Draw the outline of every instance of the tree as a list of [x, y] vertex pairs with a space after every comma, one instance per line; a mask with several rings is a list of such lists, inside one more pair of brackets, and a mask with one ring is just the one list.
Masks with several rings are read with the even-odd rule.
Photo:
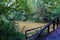
[[[60, 0], [56, 1], [58, 0], [38, 0], [38, 7], [37, 14], [39, 15], [40, 18], [40, 16], [44, 18], [44, 21], [46, 18], [46, 21], [50, 21], [51, 20], [59, 14], [60, 12], [58, 11], [60, 11], [59, 7], [60, 9], [59, 5], [60, 7], [60, 2], [59, 4]], [[38, 13], [39, 13], [40, 14], [38, 14]]]
[[[16, 5], [15, 7], [14, 3], [15, 5], [15, 1], [11, 0], [0, 0], [0, 40], [24, 40], [24, 34], [18, 31], [17, 28], [16, 23], [14, 21], [13, 16], [14, 18], [14, 13], [19, 10], [16, 9]], [[13, 8], [13, 6], [14, 6], [14, 7]]]

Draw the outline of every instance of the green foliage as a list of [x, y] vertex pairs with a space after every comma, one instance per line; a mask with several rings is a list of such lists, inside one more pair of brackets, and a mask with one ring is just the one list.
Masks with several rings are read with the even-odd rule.
[[[38, 16], [37, 18], [39, 19], [39, 17], [43, 17], [43, 20], [48, 21], [52, 20], [53, 18], [57, 16], [60, 12], [60, 8], [59, 10], [60, 6], [60, 2], [59, 4], [60, 0], [56, 1], [58, 0], [38, 0], [38, 6], [37, 4], [38, 8], [38, 12], [37, 10], [36, 13]], [[38, 15], [38, 13], [39, 13], [39, 14]], [[41, 20], [41, 19], [40, 18], [40, 20]], [[37, 19], [37, 21], [38, 21], [38, 20]]]
[[[14, 8], [12, 9], [18, 11], [20, 13], [17, 13], [18, 17], [17, 15], [15, 19], [18, 20], [25, 20], [23, 21], [28, 20], [32, 20], [40, 22], [41, 20], [45, 21], [49, 21], [53, 19], [54, 17], [60, 13], [60, 8], [59, 10], [60, 6], [60, 2], [59, 4], [60, 0], [56, 1], [58, 0], [17, 0], [14, 2], [13, 3], [11, 7]], [[25, 14], [23, 15], [22, 16], [23, 12], [21, 15], [21, 11], [24, 10]], [[42, 20], [41, 18], [42, 16]], [[35, 2], [36, 1], [38, 2]], [[36, 5], [35, 6], [35, 4], [36, 4]]]
[[0, 40], [23, 40], [24, 38], [24, 34], [19, 32], [17, 31], [19, 30], [15, 30], [18, 28], [14, 25], [14, 22], [12, 20], [10, 23], [6, 24], [6, 21], [4, 25], [2, 22], [4, 21], [0, 22], [2, 23], [0, 27]]
[[[56, 1], [58, 0], [46, 0], [48, 1], [44, 0], [44, 3], [46, 7], [47, 11], [47, 12], [51, 12], [53, 17], [54, 16], [55, 16], [60, 13], [59, 11], [60, 11], [59, 7], [60, 9], [60, 2], [59, 4], [60, 0]], [[50, 16], [51, 16], [51, 15], [50, 14]]]
[[[17, 9], [15, 8], [14, 7], [17, 7], [14, 5], [14, 7], [12, 7], [14, 3], [12, 0], [0, 0], [0, 40], [24, 40], [24, 34], [20, 32], [19, 32], [18, 28], [17, 28], [18, 26], [16, 26], [16, 23], [14, 22], [14, 19], [13, 20], [15, 14], [14, 13], [15, 13], [15, 11], [17, 11]], [[11, 5], [10, 2], [13, 2]], [[15, 10], [14, 10], [15, 9]]]

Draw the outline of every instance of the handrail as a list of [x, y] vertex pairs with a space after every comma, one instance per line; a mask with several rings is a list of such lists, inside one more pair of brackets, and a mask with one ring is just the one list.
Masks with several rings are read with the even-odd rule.
[[[60, 15], [59, 15], [57, 16], [53, 19], [53, 20], [48, 23], [46, 23], [48, 24], [44, 26], [40, 31], [33, 35], [32, 35], [30, 40], [37, 40], [38, 37], [41, 37], [41, 34], [46, 30], [44, 29], [48, 28], [47, 33], [47, 35], [50, 31], [50, 25], [53, 24], [53, 32], [55, 29], [55, 22], [56, 24], [58, 29], [58, 24]], [[27, 32], [38, 28], [33, 28], [35, 29], [26, 30], [25, 33], [26, 40], [27, 40], [27, 38], [26, 35], [27, 37]], [[56, 23], [56, 22], [57, 22], [58, 23]]]
[[26, 30], [24, 31], [29, 31], [34, 30], [39, 28], [43, 28], [41, 27], [37, 27], [32, 29]]
[[[48, 25], [48, 28], [51, 22], [49, 22], [46, 26], [40, 30], [40, 31], [34, 35], [34, 39], [32, 36], [31, 39], [32, 40], [33, 40], [37, 38], [39, 36], [40, 36], [40, 34], [45, 30], [43, 29], [47, 28]], [[35, 35], [37, 34], [39, 35]], [[48, 32], [49, 32], [49, 31], [48, 30]]]
[[41, 26], [42, 27], [32, 28], [34, 29], [25, 30], [25, 38], [26, 40], [31, 37], [33, 36], [31, 36], [27, 37], [27, 32], [33, 30], [38, 29], [43, 27]]

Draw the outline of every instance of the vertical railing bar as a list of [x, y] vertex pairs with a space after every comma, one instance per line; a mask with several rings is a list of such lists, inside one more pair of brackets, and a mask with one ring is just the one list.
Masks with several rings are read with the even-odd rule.
[[48, 30], [47, 30], [49, 34], [50, 30], [50, 26], [49, 28], [50, 24], [48, 27]]
[[57, 16], [57, 23], [56, 24], [58, 29], [58, 25], [59, 19]]
[[55, 19], [53, 22], [53, 30], [55, 30]]
[[27, 40], [27, 31], [25, 31], [25, 40]]

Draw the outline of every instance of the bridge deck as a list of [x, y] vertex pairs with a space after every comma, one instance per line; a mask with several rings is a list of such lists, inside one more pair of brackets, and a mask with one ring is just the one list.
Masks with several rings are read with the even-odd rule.
[[60, 40], [60, 28], [59, 28], [55, 30], [48, 35], [41, 40]]

